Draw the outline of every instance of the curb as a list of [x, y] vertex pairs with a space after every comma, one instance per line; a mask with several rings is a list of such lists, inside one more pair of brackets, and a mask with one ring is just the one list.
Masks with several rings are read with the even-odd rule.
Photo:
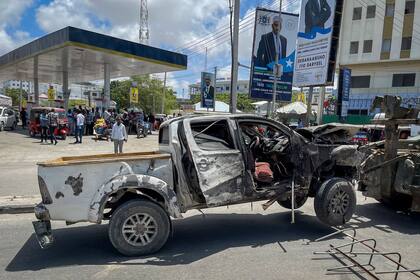
[[5, 197], [0, 197], [0, 215], [3, 214], [16, 214], [33, 213], [34, 211], [34, 206], [41, 201], [41, 200], [40, 196], [3, 196]]

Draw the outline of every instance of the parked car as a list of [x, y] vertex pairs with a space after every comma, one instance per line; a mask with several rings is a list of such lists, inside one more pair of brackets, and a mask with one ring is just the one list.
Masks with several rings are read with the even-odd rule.
[[10, 107], [2, 106], [0, 106], [0, 131], [2, 131], [6, 128], [13, 130], [16, 128], [17, 124], [17, 119], [15, 111]]
[[315, 197], [314, 204], [316, 215], [324, 223], [330, 225], [341, 225], [349, 221], [355, 211], [356, 197], [352, 182], [354, 167], [358, 165], [357, 146], [334, 144], [331, 130], [326, 130], [329, 136], [325, 139], [320, 136], [325, 129], [298, 133], [280, 123], [253, 115], [191, 115], [169, 120], [161, 125], [159, 133], [159, 152], [152, 152], [64, 157], [38, 164], [38, 179], [42, 202], [35, 207], [35, 214], [38, 220], [33, 223], [40, 245], [45, 248], [53, 243], [50, 220], [61, 220], [70, 223], [86, 221], [99, 224], [103, 219], [110, 219], [108, 230], [110, 242], [123, 255], [143, 255], [158, 251], [166, 242], [172, 229], [171, 218], [181, 218], [183, 213], [192, 209], [199, 209], [265, 200], [264, 210], [276, 202], [287, 209], [292, 208], [292, 185], [295, 194], [294, 208], [300, 208], [309, 197]]

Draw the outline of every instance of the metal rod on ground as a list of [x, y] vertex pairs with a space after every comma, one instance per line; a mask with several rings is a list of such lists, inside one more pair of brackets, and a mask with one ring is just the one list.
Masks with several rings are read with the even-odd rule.
[[216, 99], [217, 85], [217, 65], [214, 69], [214, 90], [213, 105], [213, 112], [215, 112], [216, 103]]
[[238, 68], [238, 51], [239, 29], [239, 22], [240, 0], [234, 0], [233, 24], [233, 33], [232, 52], [232, 56], [231, 79], [231, 84], [230, 107], [230, 113], [236, 113], [237, 101], [237, 90]]
[[167, 76], [167, 72], [165, 72], [164, 75], [164, 80], [163, 89], [162, 100], [161, 113], [164, 114], [165, 108], [166, 91], [166, 86]]
[[307, 110], [305, 122], [305, 126], [310, 126], [310, 121], [312, 113], [311, 105], [312, 103], [313, 88], [312, 85], [309, 89], [307, 101]]
[[[271, 110], [272, 110], [271, 114], [271, 118], [274, 118], [276, 110], [276, 102], [277, 84], [277, 80], [280, 74], [280, 76], [281, 76], [279, 62], [278, 64], [279, 58], [279, 54], [277, 49], [276, 51], [275, 57], [274, 74], [273, 92], [272, 99]], [[281, 16], [282, 4], [282, 0], [280, 0], [279, 7], [279, 24], [281, 24]], [[279, 42], [280, 44], [280, 39]]]
[[295, 222], [295, 195], [294, 191], [295, 185], [295, 173], [293, 172], [292, 178], [291, 195], [291, 207], [292, 215], [292, 219], [291, 223], [294, 224]]

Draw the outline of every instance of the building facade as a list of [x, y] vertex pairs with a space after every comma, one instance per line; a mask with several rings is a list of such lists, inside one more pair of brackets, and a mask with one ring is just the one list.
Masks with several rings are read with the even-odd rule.
[[[217, 79], [216, 86], [216, 93], [229, 93], [230, 91], [230, 85], [231, 81], [227, 79]], [[249, 81], [247, 80], [238, 80], [237, 85], [237, 92], [240, 93], [248, 93], [249, 91]], [[194, 84], [189, 85], [189, 93], [190, 95], [199, 94], [201, 91], [200, 87], [200, 83], [199, 82]]]
[[402, 96], [405, 106], [420, 106], [420, 2], [413, 0], [346, 0], [344, 3], [343, 16], [338, 54], [340, 67], [349, 67], [352, 71], [352, 85], [350, 96], [349, 114], [365, 115], [375, 113], [369, 111], [373, 98], [377, 95], [391, 94]]
[[20, 89], [21, 84], [22, 82], [22, 90], [26, 91], [27, 92], [31, 92], [33, 88], [32, 83], [33, 82], [25, 81], [13, 80], [3, 81], [3, 89]]

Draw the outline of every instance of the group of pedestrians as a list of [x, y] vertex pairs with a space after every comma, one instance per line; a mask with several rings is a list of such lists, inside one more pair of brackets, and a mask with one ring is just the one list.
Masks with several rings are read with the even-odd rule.
[[[94, 109], [82, 108], [80, 105], [79, 108], [68, 109], [67, 113], [67, 117], [69, 124], [69, 128], [70, 130], [69, 135], [76, 136], [80, 138], [84, 135], [93, 135], [93, 131], [94, 125], [97, 119], [101, 118], [102, 114], [100, 113], [99, 108]], [[83, 124], [79, 123], [82, 121], [82, 117], [83, 115]], [[81, 114], [82, 116], [78, 116]]]
[[58, 115], [55, 111], [53, 108], [50, 112], [46, 112], [48, 111], [44, 109], [40, 115], [41, 138], [41, 143], [45, 142], [46, 144], [48, 140], [48, 131], [49, 133], [49, 137], [52, 145], [53, 142], [55, 146], [58, 142], [55, 135], [55, 131], [58, 127]]

